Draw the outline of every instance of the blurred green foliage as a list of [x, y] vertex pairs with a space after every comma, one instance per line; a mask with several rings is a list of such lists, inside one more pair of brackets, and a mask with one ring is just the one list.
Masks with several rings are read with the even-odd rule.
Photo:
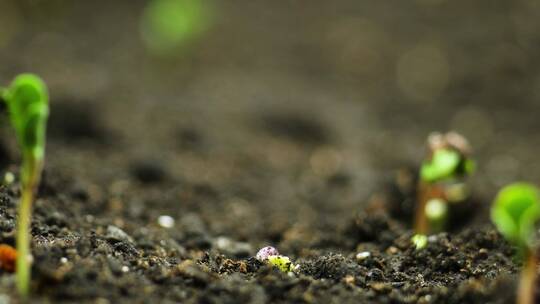
[[35, 160], [40, 160], [44, 158], [45, 144], [45, 137], [46, 123], [48, 115], [48, 93], [47, 88], [43, 81], [38, 76], [31, 74], [22, 74], [17, 76], [8, 88], [3, 91], [2, 97], [6, 101], [10, 114], [11, 123], [15, 129], [18, 141], [25, 158], [31, 158]]
[[429, 182], [433, 182], [439, 180], [447, 178], [453, 175], [459, 165], [461, 159], [460, 154], [456, 151], [448, 149], [440, 149], [435, 151], [431, 159], [423, 163], [421, 167], [421, 176], [422, 180]]
[[463, 157], [459, 152], [452, 149], [438, 149], [433, 154], [432, 159], [425, 160], [422, 164], [420, 172], [420, 176], [423, 181], [432, 183], [443, 180], [456, 178], [460, 175], [467, 175], [472, 174], [475, 168], [475, 165], [473, 160]]
[[540, 219], [540, 203], [538, 190], [536, 186], [526, 183], [515, 183], [507, 186], [500, 190], [495, 200], [491, 210], [491, 219], [501, 233], [511, 242], [518, 247], [521, 254], [528, 251], [531, 246], [535, 236], [535, 226]]
[[211, 22], [212, 9], [209, 0], [151, 0], [145, 8], [141, 20], [141, 31], [143, 41], [151, 52], [160, 55], [168, 55], [185, 47], [196, 38], [208, 29]]

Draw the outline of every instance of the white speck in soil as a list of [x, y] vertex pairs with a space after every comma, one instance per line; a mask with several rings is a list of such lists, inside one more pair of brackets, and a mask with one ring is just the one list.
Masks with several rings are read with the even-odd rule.
[[433, 243], [437, 242], [438, 238], [437, 235], [431, 235], [429, 236], [428, 237], [428, 242]]
[[170, 228], [174, 227], [175, 221], [171, 216], [167, 215], [162, 215], [158, 217], [158, 225], [164, 228]]
[[360, 261], [365, 259], [371, 256], [371, 253], [367, 251], [363, 251], [365, 252], [360, 252], [356, 255], [356, 259]]
[[62, 257], [60, 260], [61, 263], [64, 264], [68, 262], [68, 259], [66, 257]]
[[123, 267], [122, 265], [121, 271], [125, 273], [129, 271], [129, 267], [124, 265]]

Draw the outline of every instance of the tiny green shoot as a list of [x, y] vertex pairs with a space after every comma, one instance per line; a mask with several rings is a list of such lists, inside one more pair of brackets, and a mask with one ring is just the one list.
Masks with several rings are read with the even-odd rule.
[[455, 173], [460, 163], [461, 159], [460, 154], [456, 151], [449, 149], [444, 148], [434, 151], [432, 158], [429, 160], [425, 160], [421, 167], [420, 174], [421, 179], [426, 182], [431, 183], [439, 181], [447, 178], [451, 178]]
[[537, 275], [536, 272], [538, 242], [536, 232], [536, 226], [540, 221], [540, 198], [538, 189], [536, 186], [526, 183], [514, 183], [501, 189], [494, 202], [491, 211], [491, 219], [502, 235], [510, 242], [517, 247], [517, 252], [518, 258], [524, 261], [517, 297], [517, 304], [530, 304], [534, 303], [535, 284]]
[[428, 240], [427, 236], [423, 234], [415, 234], [411, 239], [412, 243], [414, 244], [416, 249], [419, 250], [425, 248], [427, 244]]
[[464, 185], [465, 178], [473, 173], [475, 166], [474, 161], [469, 157], [470, 153], [470, 148], [466, 139], [462, 136], [454, 132], [449, 132], [445, 134], [435, 133], [429, 136], [427, 142], [429, 153], [422, 163], [420, 168], [417, 192], [418, 197], [415, 218], [415, 232], [419, 235], [426, 235], [431, 232], [435, 232], [443, 230], [447, 220], [448, 208], [447, 203], [465, 199], [468, 194], [467, 189]]
[[287, 273], [293, 271], [295, 268], [295, 266], [288, 257], [280, 255], [275, 255], [273, 256], [269, 256], [268, 259], [268, 263], [273, 266], [277, 268], [281, 271]]
[[48, 102], [48, 91], [46, 85], [38, 76], [31, 74], [21, 74], [15, 78], [8, 88], [0, 90], [2, 99], [6, 102], [9, 113], [11, 124], [14, 129], [22, 153], [21, 180], [21, 198], [19, 203], [16, 242], [18, 253], [16, 267], [18, 292], [25, 297], [29, 290], [30, 274], [30, 235], [31, 211], [35, 193], [39, 184], [45, 155], [45, 132], [49, 109]]

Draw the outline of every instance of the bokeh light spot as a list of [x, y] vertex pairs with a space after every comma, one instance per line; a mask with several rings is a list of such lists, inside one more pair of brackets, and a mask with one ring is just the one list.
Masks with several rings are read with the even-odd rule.
[[420, 44], [405, 52], [398, 60], [396, 73], [398, 86], [406, 97], [414, 101], [423, 102], [429, 102], [439, 97], [441, 93], [448, 85], [450, 76], [448, 60], [441, 48], [434, 44], [430, 43]]
[[186, 46], [202, 33], [209, 27], [211, 11], [209, 2], [204, 0], [153, 0], [145, 7], [141, 21], [141, 33], [143, 42], [152, 53], [164, 55], [175, 51]]

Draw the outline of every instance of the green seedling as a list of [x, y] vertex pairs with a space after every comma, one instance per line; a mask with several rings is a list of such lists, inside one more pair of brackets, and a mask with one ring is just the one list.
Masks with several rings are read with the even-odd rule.
[[277, 249], [271, 246], [267, 246], [260, 249], [256, 255], [256, 259], [262, 262], [267, 263], [277, 268], [283, 272], [287, 273], [293, 271], [296, 267], [291, 261], [288, 257], [279, 254]]
[[31, 220], [31, 211], [35, 193], [39, 184], [44, 160], [45, 148], [45, 137], [46, 123], [49, 111], [48, 102], [48, 90], [43, 81], [37, 76], [30, 74], [23, 74], [16, 77], [9, 87], [0, 90], [2, 99], [6, 102], [10, 117], [11, 124], [15, 130], [16, 135], [22, 154], [22, 164], [20, 173], [21, 181], [21, 196], [18, 209], [18, 217], [16, 243], [18, 252], [16, 265], [17, 279], [17, 286], [20, 294], [24, 296], [28, 294], [30, 277], [30, 235], [29, 231]]
[[537, 225], [540, 221], [540, 198], [538, 188], [533, 185], [525, 183], [515, 183], [505, 187], [498, 193], [491, 210], [491, 219], [502, 235], [510, 242], [517, 247], [517, 258], [524, 261], [517, 296], [517, 304], [530, 304], [535, 303], [534, 295], [535, 293], [536, 272], [538, 241], [536, 233]]
[[429, 233], [443, 230], [447, 220], [448, 208], [447, 204], [450, 202], [462, 201], [468, 196], [467, 189], [464, 184], [464, 180], [473, 172], [475, 166], [474, 161], [470, 159], [470, 148], [466, 139], [462, 136], [454, 132], [450, 132], [445, 134], [435, 133], [428, 137], [427, 145], [429, 151], [428, 155], [421, 165], [417, 190], [417, 204], [415, 218], [415, 229], [416, 235], [426, 235]]
[[416, 249], [419, 250], [425, 248], [427, 244], [428, 240], [427, 236], [423, 234], [415, 234], [411, 239], [412, 243], [414, 244]]
[[273, 266], [286, 273], [293, 271], [295, 268], [295, 266], [288, 257], [279, 255], [274, 255], [276, 256], [269, 256], [268, 259], [268, 263]]

